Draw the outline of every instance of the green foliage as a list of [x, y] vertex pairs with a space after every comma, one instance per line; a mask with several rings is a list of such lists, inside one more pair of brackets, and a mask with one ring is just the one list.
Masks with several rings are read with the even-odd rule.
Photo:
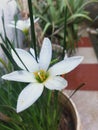
[[[89, 17], [89, 12], [85, 11], [85, 7], [89, 4], [93, 2], [98, 2], [98, 0], [87, 0], [89, 1], [83, 0], [42, 0], [32, 0], [33, 5], [34, 13], [36, 16], [40, 17], [40, 22], [43, 32], [42, 37], [43, 35], [51, 37], [52, 41], [54, 38], [59, 41], [58, 44], [64, 47], [64, 45], [62, 44], [66, 44], [66, 49], [70, 54], [74, 50], [77, 45], [77, 41], [79, 40], [78, 31], [78, 25], [83, 22], [84, 19], [87, 19], [91, 21], [93, 20]], [[64, 34], [64, 30], [66, 30], [66, 39], [65, 43], [63, 43]], [[66, 17], [66, 27], [65, 29], [64, 22], [65, 22], [64, 17]], [[65, 10], [67, 9], [67, 11], [65, 14]]]
[[[18, 114], [17, 114], [15, 110], [16, 106], [17, 98], [20, 92], [26, 84], [11, 82], [7, 81], [5, 82], [1, 81], [0, 88], [0, 114], [2, 114], [2, 116], [0, 116], [0, 128], [3, 128], [0, 130], [34, 130], [32, 129], [39, 130], [47, 130], [45, 129], [50, 130], [57, 130], [59, 119], [59, 110], [57, 96], [58, 98], [58, 93], [57, 91], [51, 92], [51, 91], [46, 89], [43, 94], [38, 101], [34, 104], [28, 109]], [[41, 102], [45, 101], [44, 102], [44, 103]], [[55, 97], [54, 95], [55, 93]]]

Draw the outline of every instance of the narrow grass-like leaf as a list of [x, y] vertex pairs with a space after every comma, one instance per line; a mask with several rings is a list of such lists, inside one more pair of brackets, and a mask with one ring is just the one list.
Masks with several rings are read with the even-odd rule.
[[95, 17], [94, 22], [97, 20], [98, 20], [98, 16], [96, 16], [96, 19]]
[[7, 41], [9, 44], [11, 48], [15, 53], [19, 59], [26, 69], [28, 72], [28, 69], [25, 64], [24, 64], [22, 60], [17, 53], [15, 49], [12, 44], [6, 36]]
[[70, 5], [68, 0], [65, 0], [65, 2], [69, 11], [72, 16], [73, 14], [72, 9], [71, 5]]
[[7, 126], [5, 126], [5, 125], [0, 123], [0, 129], [3, 130], [13, 130], [13, 129]]
[[75, 18], [84, 18], [89, 20], [92, 21], [92, 19], [88, 16], [84, 14], [74, 14], [67, 19], [67, 23], [71, 23], [73, 21], [77, 19]]
[[[48, 21], [49, 23], [48, 19], [40, 14], [37, 14], [37, 18], [38, 17], [47, 23]], [[44, 15], [44, 14], [43, 13], [43, 15]]]
[[91, 3], [95, 3], [93, 2], [98, 3], [98, 0], [89, 0], [87, 1], [86, 1], [82, 4], [80, 8], [77, 8], [80, 10], [84, 8], [85, 6], [90, 4]]
[[9, 46], [6, 39], [7, 35], [6, 34], [5, 24], [4, 17], [4, 12], [2, 12], [2, 22], [3, 26], [4, 36], [5, 37], [4, 39], [2, 35], [1, 34], [1, 38], [5, 44], [9, 51]]
[[16, 26], [18, 18], [16, 14], [14, 17], [15, 23], [15, 33], [17, 45], [18, 49], [19, 48], [18, 35]]
[[9, 60], [13, 65], [16, 70], [18, 68], [19, 70], [19, 68], [16, 63], [12, 57], [12, 56], [9, 52], [5, 47], [3, 44], [0, 44], [5, 54]]
[[0, 32], [0, 36], [3, 43], [5, 43], [5, 39], [3, 37], [1, 33]]
[[6, 70], [9, 71], [9, 69], [5, 61], [1, 58], [0, 57], [0, 61]]
[[75, 0], [75, 4], [74, 5], [76, 11], [79, 7], [82, 9], [81, 6], [84, 5], [85, 1], [84, 3], [84, 0]]
[[47, 2], [49, 6], [49, 12], [51, 19], [52, 22], [54, 22], [56, 17], [56, 12], [55, 8], [56, 4], [54, 7], [53, 2], [53, 0], [47, 0]]
[[46, 23], [46, 24], [43, 31], [42, 36], [43, 37], [47, 30], [51, 25], [50, 23]]

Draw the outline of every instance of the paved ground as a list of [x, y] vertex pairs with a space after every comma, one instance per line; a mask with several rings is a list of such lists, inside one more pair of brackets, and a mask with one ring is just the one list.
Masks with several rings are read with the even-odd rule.
[[80, 65], [74, 70], [67, 75], [66, 76], [67, 80], [69, 81], [69, 85], [68, 88], [63, 92], [67, 92], [70, 96], [70, 92], [71, 92], [80, 84], [84, 82], [85, 84], [85, 86], [75, 94], [72, 98], [72, 99], [75, 103], [79, 113], [81, 121], [82, 126], [82, 130], [98, 130], [98, 61], [96, 57], [96, 55], [91, 43], [90, 38], [89, 40], [88, 35], [85, 35], [85, 38], [84, 35], [82, 39], [79, 43], [79, 47], [76, 53], [76, 55], [80, 55], [84, 56], [84, 60], [81, 65]]

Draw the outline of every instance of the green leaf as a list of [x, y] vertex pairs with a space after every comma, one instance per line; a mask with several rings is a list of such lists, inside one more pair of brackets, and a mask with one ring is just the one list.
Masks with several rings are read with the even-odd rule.
[[51, 27], [51, 23], [46, 23], [46, 24], [43, 31], [42, 35], [43, 37], [49, 27], [50, 25]]
[[82, 5], [80, 9], [85, 7], [85, 6], [90, 4], [91, 3], [97, 2], [98, 4], [98, 0], [87, 0], [89, 1], [85, 1]]
[[0, 123], [0, 129], [3, 130], [15, 130], [11, 128], [10, 127], [6, 126], [5, 125]]
[[0, 61], [6, 70], [9, 71], [9, 69], [5, 61], [1, 58], [0, 57]]
[[0, 43], [2, 50], [3, 48], [3, 50], [5, 54], [9, 60], [13, 65], [16, 70], [18, 68], [19, 70], [19, 68], [14, 60], [12, 56], [9, 52], [2, 43], [1, 45]]
[[56, 17], [56, 10], [54, 9], [56, 9], [54, 5], [53, 0], [47, 0], [47, 2], [49, 6], [49, 13], [51, 17], [51, 21], [55, 21]]
[[8, 42], [10, 47], [15, 53], [23, 65], [26, 69], [28, 72], [28, 69], [25, 64], [24, 64], [22, 60], [17, 53], [15, 49], [12, 44], [8, 38], [9, 37], [6, 37], [7, 41]]
[[67, 23], [71, 23], [72, 22], [78, 18], [80, 17], [83, 18], [87, 19], [91, 21], [93, 20], [88, 16], [84, 14], [73, 14], [72, 16], [67, 19]]
[[65, 0], [65, 2], [69, 12], [70, 12], [71, 15], [73, 15], [72, 6], [72, 4], [71, 6], [68, 0]]

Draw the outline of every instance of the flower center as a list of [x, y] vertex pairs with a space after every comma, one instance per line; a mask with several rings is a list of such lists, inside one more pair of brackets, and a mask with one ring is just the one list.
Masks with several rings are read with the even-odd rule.
[[23, 31], [23, 33], [27, 36], [29, 33], [29, 29], [28, 28], [24, 28]]
[[49, 76], [48, 72], [47, 72], [43, 70], [39, 70], [41, 71], [34, 72], [35, 77], [38, 82], [41, 83], [45, 81], [48, 77]]

